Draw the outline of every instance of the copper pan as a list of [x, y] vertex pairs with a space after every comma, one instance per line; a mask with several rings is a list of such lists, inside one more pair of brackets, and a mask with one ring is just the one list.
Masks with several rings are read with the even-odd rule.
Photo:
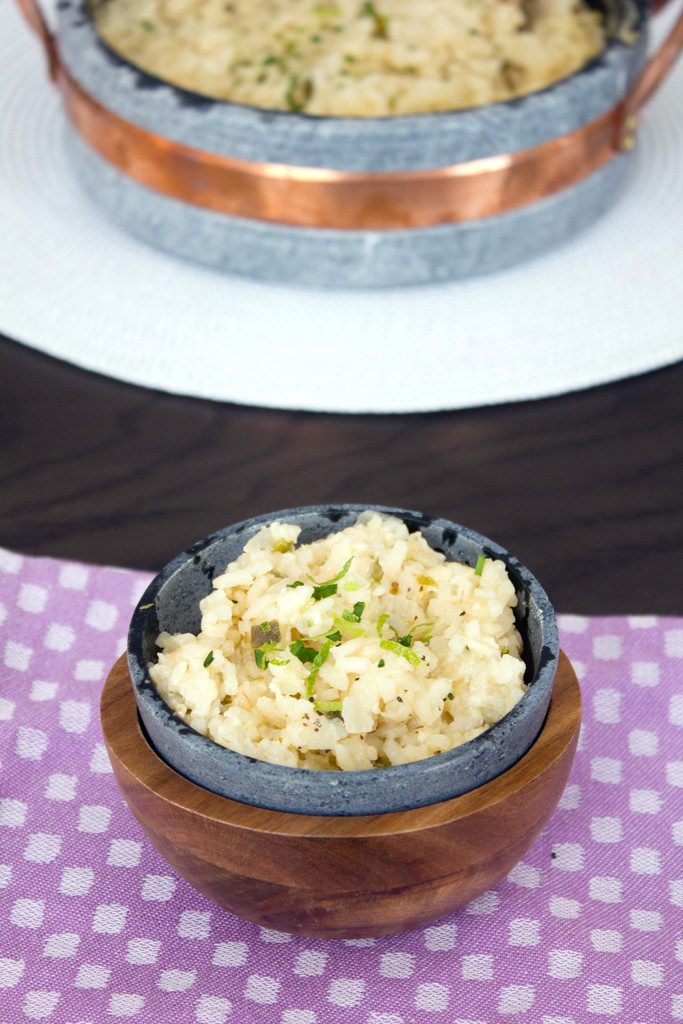
[[[354, 172], [242, 160], [183, 145], [122, 119], [81, 88], [60, 61], [58, 43], [48, 26], [36, 0], [17, 0], [28, 21], [43, 43], [50, 76], [62, 93], [68, 117], [77, 133], [103, 158], [133, 180], [164, 195], [223, 214], [300, 227], [385, 230], [426, 227], [490, 217], [530, 204], [574, 185], [635, 145], [638, 114], [673, 66], [683, 47], [683, 11], [679, 16], [666, 40], [645, 66], [623, 100], [601, 116], [570, 133], [528, 149], [427, 170], [386, 173]], [[663, 7], [668, 0], [655, 0], [653, 10]]]

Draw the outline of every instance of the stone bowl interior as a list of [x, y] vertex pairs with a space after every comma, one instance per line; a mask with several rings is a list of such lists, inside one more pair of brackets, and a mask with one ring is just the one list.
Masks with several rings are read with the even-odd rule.
[[[534, 577], [518, 560], [489, 539], [449, 521], [406, 510], [374, 505], [307, 506], [256, 517], [222, 530], [198, 542], [167, 565], [146, 590], [132, 618], [128, 639], [128, 661], [140, 718], [149, 741], [168, 764], [195, 783], [218, 794], [248, 804], [286, 812], [325, 815], [358, 815], [387, 813], [440, 802], [481, 786], [509, 768], [528, 751], [542, 727], [550, 700], [559, 654], [557, 627], [550, 600]], [[368, 508], [401, 518], [411, 532], [419, 530], [431, 546], [442, 551], [448, 559], [474, 565], [479, 554], [503, 560], [514, 583], [518, 599], [516, 622], [523, 639], [528, 689], [516, 706], [489, 730], [461, 746], [414, 763], [379, 770], [326, 772], [273, 765], [229, 750], [191, 729], [161, 698], [149, 676], [148, 665], [156, 659], [155, 639], [160, 631], [197, 633], [200, 627], [199, 601], [210, 592], [213, 581], [241, 552], [247, 541], [264, 525], [276, 520], [295, 523], [303, 529], [298, 543], [308, 543], [353, 524], [360, 512]]]

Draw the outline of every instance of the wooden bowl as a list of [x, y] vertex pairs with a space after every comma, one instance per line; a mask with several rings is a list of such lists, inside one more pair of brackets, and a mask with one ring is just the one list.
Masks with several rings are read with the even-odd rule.
[[547, 823], [566, 784], [576, 748], [581, 715], [581, 696], [576, 676], [565, 654], [561, 656], [547, 719], [534, 745], [515, 765], [490, 782], [453, 799], [403, 812], [346, 817], [328, 817], [279, 812], [241, 804], [199, 787], [171, 769], [156, 753], [142, 732], [125, 657], [120, 657], [107, 679], [101, 701], [102, 729], [115, 775], [128, 806], [157, 850], [192, 886], [229, 911], [263, 926], [300, 935], [333, 939], [379, 936], [423, 925], [471, 901], [492, 886], [518, 862]]

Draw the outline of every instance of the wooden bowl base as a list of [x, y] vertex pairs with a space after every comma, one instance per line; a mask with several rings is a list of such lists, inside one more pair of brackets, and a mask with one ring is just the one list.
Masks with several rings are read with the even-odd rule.
[[155, 753], [142, 731], [124, 655], [114, 666], [104, 686], [101, 705], [102, 729], [115, 775], [128, 806], [155, 847], [188, 883], [228, 910], [262, 926], [299, 935], [333, 939], [378, 936], [423, 925], [465, 904], [496, 884], [521, 858], [547, 823], [564, 789], [574, 758], [581, 716], [581, 698], [577, 679], [568, 659], [562, 653], [547, 719], [533, 747], [509, 770], [485, 785], [448, 801], [406, 811], [371, 816], [329, 817], [290, 814], [254, 807], [218, 796], [179, 775]]

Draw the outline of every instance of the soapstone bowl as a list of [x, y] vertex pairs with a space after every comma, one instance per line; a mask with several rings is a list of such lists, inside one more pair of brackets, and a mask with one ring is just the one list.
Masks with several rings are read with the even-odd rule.
[[[59, 0], [56, 39], [50, 41], [51, 62], [100, 107], [99, 113], [91, 107], [87, 118], [97, 120], [103, 111], [159, 139], [162, 151], [167, 140], [212, 158], [326, 171], [374, 175], [443, 170], [459, 163], [502, 159], [574, 133], [620, 106], [646, 60], [649, 0], [594, 0], [609, 24], [608, 42], [601, 54], [572, 75], [543, 90], [515, 100], [449, 112], [377, 118], [316, 117], [292, 112], [262, 110], [189, 92], [147, 74], [118, 56], [99, 39], [84, 0]], [[376, 287], [435, 282], [501, 269], [540, 253], [594, 222], [616, 199], [629, 171], [630, 154], [624, 151], [570, 185], [514, 208], [505, 205], [506, 185], [501, 188], [502, 212], [473, 218], [380, 230], [375, 228], [314, 226], [227, 212], [139, 183], [127, 162], [123, 169], [85, 141], [80, 128], [68, 127], [68, 148], [75, 171], [88, 193], [121, 227], [153, 246], [220, 269], [258, 278], [329, 287]], [[637, 11], [637, 32], [626, 42], [620, 30], [632, 9]], [[373, 202], [377, 209], [386, 201], [379, 182]], [[190, 170], [176, 175], [179, 185], [193, 177]], [[37, 0], [19, 0], [34, 11]]]
[[[153, 749], [179, 773], [203, 788], [235, 801], [277, 811], [319, 816], [349, 816], [391, 813], [446, 801], [490, 782], [522, 758], [537, 738], [547, 713], [558, 663], [559, 647], [555, 616], [549, 599], [533, 575], [510, 554], [485, 537], [449, 521], [406, 510], [380, 506], [344, 505], [295, 508], [260, 516], [226, 528], [198, 542], [163, 569], [146, 590], [132, 618], [128, 639], [128, 664], [141, 721]], [[155, 641], [159, 632], [198, 632], [200, 625], [199, 601], [211, 591], [211, 582], [239, 555], [247, 541], [264, 525], [278, 519], [302, 527], [299, 543], [306, 543], [348, 527], [367, 507], [400, 518], [411, 531], [419, 530], [431, 546], [442, 551], [449, 560], [474, 565], [480, 553], [505, 562], [517, 593], [516, 622], [523, 639], [528, 689], [516, 706], [493, 727], [463, 745], [421, 761], [374, 771], [326, 772], [272, 765], [225, 748], [190, 728], [163, 700], [149, 677], [148, 664], [156, 659]]]

